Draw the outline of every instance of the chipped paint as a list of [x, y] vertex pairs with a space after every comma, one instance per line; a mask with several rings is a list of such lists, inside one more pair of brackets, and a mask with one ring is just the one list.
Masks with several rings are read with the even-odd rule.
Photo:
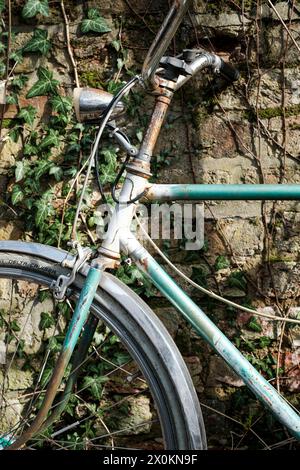
[[300, 439], [300, 417], [288, 404], [284, 399], [263, 377], [249, 362], [231, 342], [193, 301], [182, 290], [145, 249], [135, 240], [132, 244], [131, 256], [137, 263], [140, 267], [151, 279], [156, 286], [182, 314], [202, 338], [206, 340], [213, 348], [227, 363], [238, 375], [253, 392], [256, 396], [272, 413], [281, 423], [285, 425], [296, 438]]
[[300, 184], [153, 184], [148, 190], [145, 197], [147, 201], [190, 200], [300, 200]]

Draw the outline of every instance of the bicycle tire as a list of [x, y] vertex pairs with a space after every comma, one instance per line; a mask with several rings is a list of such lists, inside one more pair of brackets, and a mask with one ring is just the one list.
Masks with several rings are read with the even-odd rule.
[[[137, 302], [142, 303], [147, 315], [136, 317], [122, 305], [122, 299], [112, 298], [100, 285], [90, 311], [108, 326], [131, 354], [146, 379], [157, 409], [163, 433], [164, 449], [173, 450], [201, 450], [206, 448], [205, 430], [202, 415], [196, 393], [186, 366], [175, 344], [164, 326], [148, 306], [126, 286], [122, 285], [123, 290], [126, 295], [135, 296]], [[17, 254], [13, 252], [0, 252], [0, 278], [5, 278], [30, 282], [47, 287], [61, 274], [66, 274], [70, 271], [53, 262], [26, 254]], [[78, 298], [84, 279], [83, 274], [78, 274], [71, 288], [71, 296]], [[104, 273], [106, 277], [111, 275]]]

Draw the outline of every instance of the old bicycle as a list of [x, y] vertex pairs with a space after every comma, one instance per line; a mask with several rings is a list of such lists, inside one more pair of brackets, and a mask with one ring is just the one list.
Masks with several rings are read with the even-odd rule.
[[[255, 369], [207, 316], [171, 278], [135, 237], [130, 228], [138, 201], [213, 200], [300, 200], [300, 185], [162, 185], [149, 183], [151, 156], [174, 92], [203, 69], [210, 69], [232, 81], [238, 79], [238, 72], [216, 55], [200, 50], [187, 50], [179, 57], [163, 56], [190, 2], [182, 0], [174, 3], [146, 57], [141, 74], [132, 78], [115, 97], [88, 89], [76, 89], [74, 99], [77, 116], [81, 121], [98, 121], [99, 127], [88, 163], [83, 195], [104, 129], [107, 125], [129, 155], [122, 169], [127, 171], [119, 196], [115, 192], [121, 173], [117, 177], [111, 192], [116, 204], [110, 221], [106, 237], [96, 253], [75, 243], [77, 256], [52, 247], [16, 241], [0, 241], [0, 275], [2, 279], [1, 318], [1, 338], [5, 343], [1, 364], [0, 445], [5, 449], [31, 448], [48, 445], [54, 448], [72, 448], [73, 441], [67, 439], [68, 431], [75, 430], [75, 439], [82, 441], [78, 429], [89, 421], [93, 430], [92, 437], [85, 435], [84, 448], [100, 449], [148, 446], [169, 449], [206, 449], [205, 431], [199, 403], [190, 376], [182, 358], [169, 334], [148, 306], [133, 292], [107, 271], [118, 267], [121, 252], [130, 257], [193, 327], [232, 368], [269, 410], [298, 440], [300, 435], [300, 419], [298, 414]], [[155, 103], [150, 123], [137, 153], [124, 134], [110, 123], [122, 109], [121, 98], [137, 84], [151, 90]], [[84, 411], [78, 404], [78, 419], [61, 424], [61, 414], [66, 411], [75, 394], [78, 398], [94, 385], [98, 407], [85, 405]], [[40, 344], [32, 334], [35, 324], [46, 310], [52, 311], [56, 320], [45, 317], [50, 331], [43, 339], [47, 344], [40, 359]], [[130, 406], [145, 406], [138, 422], [130, 422]], [[93, 362], [93, 376], [84, 378], [84, 366], [88, 360]], [[69, 323], [60, 313], [64, 306], [68, 306], [71, 317]], [[61, 347], [54, 339], [58, 330], [63, 337]], [[96, 346], [90, 347], [95, 336]], [[144, 435], [151, 436], [144, 442]]]

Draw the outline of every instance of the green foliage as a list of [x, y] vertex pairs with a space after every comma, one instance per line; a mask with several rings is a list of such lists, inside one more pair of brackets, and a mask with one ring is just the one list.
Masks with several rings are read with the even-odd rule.
[[55, 321], [53, 317], [53, 316], [46, 312], [42, 312], [41, 314], [41, 318], [40, 322], [39, 327], [41, 330], [46, 330], [44, 329], [50, 328], [55, 325]]
[[33, 31], [33, 36], [29, 41], [23, 48], [24, 53], [25, 52], [39, 52], [43, 55], [46, 55], [49, 50], [50, 50], [51, 46], [51, 42], [47, 39], [48, 37], [48, 32], [45, 30], [37, 28]]
[[83, 387], [88, 389], [90, 392], [93, 398], [100, 400], [102, 395], [103, 388], [103, 384], [109, 380], [108, 378], [109, 377], [93, 375], [95, 376], [88, 376], [84, 377], [83, 386]]
[[40, 14], [44, 16], [49, 16], [49, 9], [48, 0], [27, 0], [22, 10], [22, 15], [25, 19], [34, 17], [38, 14]]
[[62, 179], [63, 175], [63, 169], [59, 166], [52, 166], [49, 171], [49, 175], [55, 176], [54, 177], [56, 181], [60, 181]]
[[57, 147], [59, 144], [59, 140], [58, 131], [54, 130], [55, 129], [50, 128], [46, 137], [42, 139], [42, 140], [39, 146], [40, 149], [45, 149], [51, 147]]
[[53, 371], [53, 367], [47, 367], [43, 372], [41, 379], [40, 386], [43, 388], [47, 385], [51, 377]]
[[14, 61], [16, 62], [14, 63], [21, 63], [23, 59], [23, 53], [22, 49], [14, 51], [10, 54], [10, 59]]
[[93, 8], [88, 10], [88, 18], [84, 19], [81, 24], [81, 31], [84, 33], [92, 32], [101, 33], [106, 33], [111, 31], [111, 29], [108, 25], [106, 21], [100, 14], [98, 10], [98, 9]]
[[264, 349], [265, 347], [269, 347], [272, 342], [272, 339], [268, 337], [264, 336], [260, 336], [259, 338], [251, 339], [237, 337], [235, 338], [235, 342], [237, 347], [240, 348], [245, 351], [251, 352], [255, 352], [259, 349]]
[[52, 204], [53, 194], [52, 190], [51, 189], [49, 190], [43, 194], [41, 198], [35, 202], [35, 205], [37, 209], [35, 217], [35, 222], [37, 226], [43, 228], [43, 227], [45, 223], [49, 223], [49, 219], [54, 213], [54, 209]]
[[146, 296], [146, 297], [150, 297], [155, 296], [157, 292], [151, 281], [133, 264], [122, 263], [118, 269], [116, 273], [117, 277], [123, 282], [128, 285], [138, 294], [142, 294]]
[[228, 283], [230, 287], [235, 287], [245, 291], [247, 286], [247, 282], [243, 272], [239, 271], [238, 271], [230, 274], [230, 275], [228, 278]]
[[14, 78], [12, 82], [12, 86], [15, 91], [19, 91], [23, 89], [28, 80], [28, 76], [24, 74], [20, 74], [15, 77]]
[[73, 105], [72, 100], [71, 98], [58, 95], [54, 95], [50, 100], [50, 103], [52, 107], [52, 108], [55, 112], [64, 114], [65, 115], [72, 110]]
[[252, 316], [247, 325], [247, 327], [253, 331], [258, 332], [262, 332], [262, 328], [258, 321], [256, 317]]
[[0, 13], [2, 13], [2, 12], [5, 8], [5, 0], [0, 0]]
[[21, 119], [30, 126], [32, 126], [34, 122], [34, 120], [36, 116], [37, 110], [32, 106], [30, 105], [21, 109], [17, 116], [17, 118]]
[[20, 186], [18, 185], [14, 185], [13, 190], [12, 188], [12, 193], [11, 198], [13, 206], [14, 205], [18, 204], [19, 202], [23, 200], [24, 196], [24, 194]]
[[105, 149], [100, 152], [100, 161], [99, 170], [101, 174], [101, 181], [103, 185], [108, 184], [106, 183], [111, 183], [115, 180], [117, 168], [117, 157], [116, 150], [112, 147]]
[[9, 327], [11, 331], [18, 332], [21, 330], [20, 326], [18, 325], [17, 320], [11, 320], [9, 323]]
[[0, 62], [0, 76], [1, 78], [5, 75], [6, 67], [4, 63], [5, 62]]
[[59, 85], [59, 81], [53, 78], [53, 73], [46, 68], [40, 66], [37, 73], [38, 77], [38, 81], [31, 87], [27, 94], [27, 98], [32, 98], [36, 96], [46, 95], [51, 94], [56, 94], [58, 85]]
[[271, 354], [266, 354], [263, 358], [257, 357], [253, 355], [246, 355], [246, 357], [252, 365], [256, 367], [260, 372], [264, 372], [268, 378], [273, 378], [274, 376], [274, 369], [275, 361]]
[[19, 161], [16, 163], [15, 174], [15, 178], [16, 182], [18, 182], [22, 180], [24, 178], [25, 174], [25, 165], [24, 161]]
[[191, 279], [198, 284], [203, 287], [207, 287], [207, 271], [201, 266], [193, 266], [192, 268], [192, 272]]
[[216, 271], [230, 267], [230, 262], [226, 256], [223, 256], [221, 255], [217, 257], [215, 262], [215, 266], [214, 266]]

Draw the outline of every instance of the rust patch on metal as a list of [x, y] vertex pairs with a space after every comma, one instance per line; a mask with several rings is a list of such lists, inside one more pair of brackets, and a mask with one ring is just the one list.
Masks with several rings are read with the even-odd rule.
[[14, 442], [10, 446], [5, 448], [4, 450], [16, 450], [24, 446], [28, 440], [38, 432], [46, 418], [51, 406], [53, 402], [63, 377], [63, 375], [70, 358], [70, 354], [68, 350], [66, 350], [61, 353], [59, 357], [56, 365], [54, 369], [48, 386], [42, 406], [39, 411], [36, 417], [28, 429]]
[[143, 257], [140, 261], [140, 264], [144, 267], [146, 271], [148, 271], [149, 265], [149, 261], [147, 257], [144, 258]]

